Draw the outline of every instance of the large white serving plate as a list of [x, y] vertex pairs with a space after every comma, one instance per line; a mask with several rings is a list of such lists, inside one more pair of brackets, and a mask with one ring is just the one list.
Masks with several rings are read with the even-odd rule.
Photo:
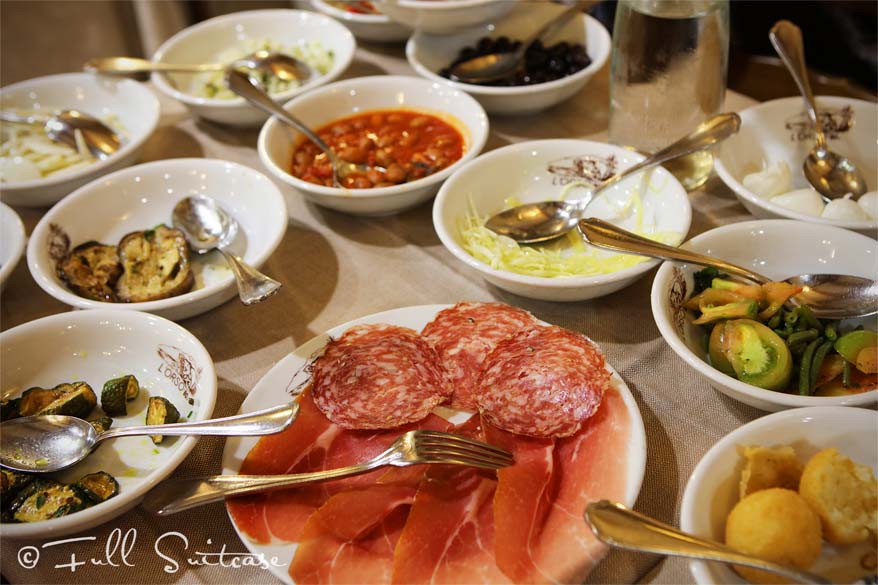
[[[134, 374], [141, 386], [140, 396], [128, 404], [128, 415], [113, 418], [113, 428], [144, 425], [148, 396], [162, 396], [172, 402], [187, 422], [211, 418], [216, 398], [216, 376], [210, 355], [200, 342], [188, 331], [166, 319], [137, 311], [95, 310], [69, 312], [31, 321], [0, 334], [0, 388], [4, 397], [14, 397], [32, 386], [51, 388], [62, 382], [86, 381], [99, 396], [105, 381], [122, 375]], [[116, 478], [120, 486], [119, 494], [107, 501], [68, 516], [30, 524], [0, 524], [1, 538], [18, 539], [53, 538], [88, 529], [112, 519], [136, 505], [146, 492], [170, 474], [196, 445], [197, 437], [166, 438], [160, 445], [154, 445], [148, 436], [115, 439], [102, 444], [82, 462], [60, 473], [50, 475], [64, 482], [72, 482], [89, 473], [105, 471]], [[96, 407], [93, 418], [100, 412]]]
[[[314, 338], [280, 361], [258, 382], [242, 405], [241, 413], [250, 412], [286, 403], [308, 377], [304, 367], [312, 360], [316, 352], [332, 338], [336, 338], [353, 326], [365, 324], [390, 324], [409, 328], [419, 331], [440, 311], [451, 306], [438, 304], [407, 307], [373, 314], [342, 324]], [[622, 465], [627, 465], [627, 483], [623, 503], [627, 506], [633, 506], [639, 493], [645, 471], [646, 457], [646, 437], [642, 419], [634, 398], [624, 381], [612, 367], [607, 365], [612, 374], [612, 385], [624, 400], [631, 422], [630, 440], [625, 453], [620, 453], [618, 459]], [[294, 584], [287, 571], [298, 544], [285, 543], [264, 545], [252, 542], [231, 519], [241, 540], [250, 551], [267, 559], [277, 558], [277, 563], [269, 563], [268, 568], [285, 583]], [[257, 442], [259, 437], [236, 437], [228, 439], [223, 454], [223, 474], [237, 474], [246, 456]], [[436, 413], [446, 418], [452, 417], [459, 412], [441, 406]]]

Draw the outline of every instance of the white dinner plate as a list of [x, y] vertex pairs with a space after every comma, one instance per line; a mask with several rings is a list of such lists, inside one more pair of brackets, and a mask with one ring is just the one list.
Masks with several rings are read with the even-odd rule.
[[[357, 325], [382, 323], [406, 327], [419, 331], [441, 311], [451, 305], [422, 305], [391, 310], [366, 316], [338, 326], [314, 338], [280, 361], [256, 384], [242, 405], [241, 412], [250, 412], [286, 403], [308, 377], [303, 366], [310, 362], [314, 354], [327, 343], [330, 337], [337, 338], [346, 330]], [[640, 490], [646, 463], [646, 437], [641, 416], [633, 395], [617, 372], [608, 365], [612, 375], [612, 383], [623, 399], [632, 422], [630, 439], [626, 455], [618, 458], [628, 464], [627, 483], [623, 503], [630, 507], [634, 505]], [[276, 558], [278, 563], [268, 563], [268, 569], [285, 583], [292, 585], [293, 581], [287, 571], [297, 547], [296, 543], [260, 544], [252, 542], [238, 527], [232, 518], [232, 523], [242, 541], [249, 551], [266, 559]], [[258, 437], [236, 437], [228, 439], [223, 454], [223, 474], [237, 474], [246, 456], [258, 441]], [[449, 418], [450, 409], [441, 408], [440, 415]]]

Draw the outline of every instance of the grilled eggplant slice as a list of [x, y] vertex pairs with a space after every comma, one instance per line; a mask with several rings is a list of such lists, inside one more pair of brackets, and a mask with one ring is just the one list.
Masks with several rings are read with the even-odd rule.
[[[146, 425], [158, 425], [176, 423], [179, 419], [179, 413], [172, 403], [163, 397], [150, 397], [146, 415]], [[163, 436], [154, 434], [151, 438], [156, 445], [163, 441]]]
[[112, 426], [113, 420], [110, 416], [103, 416], [99, 418], [94, 420], [88, 421], [94, 428], [97, 433], [101, 433], [107, 430]]
[[118, 299], [124, 302], [142, 302], [167, 298], [188, 292], [193, 287], [195, 280], [191, 265], [189, 248], [184, 235], [178, 230], [161, 225], [151, 230], [130, 233], [121, 240], [118, 247], [123, 272], [116, 284], [116, 292]]
[[116, 302], [117, 300], [114, 288], [123, 270], [116, 246], [105, 245], [95, 241], [89, 241], [76, 247], [57, 264], [56, 269], [59, 277], [75, 293], [86, 298], [99, 301]]
[[73, 486], [86, 495], [91, 502], [96, 504], [107, 500], [118, 494], [119, 490], [119, 484], [113, 476], [105, 472], [101, 471], [83, 476]]
[[90, 505], [85, 496], [72, 486], [52, 481], [47, 481], [31, 493], [22, 501], [18, 504], [12, 515], [13, 522], [38, 522], [67, 515], [82, 510]]
[[7, 400], [0, 402], [0, 422], [21, 416], [20, 409], [21, 397], [18, 398]]
[[132, 375], [127, 375], [121, 377], [109, 380], [104, 384], [101, 395], [101, 406], [105, 413], [112, 416], [120, 416], [127, 415], [127, 402], [136, 399], [140, 389], [137, 379]]

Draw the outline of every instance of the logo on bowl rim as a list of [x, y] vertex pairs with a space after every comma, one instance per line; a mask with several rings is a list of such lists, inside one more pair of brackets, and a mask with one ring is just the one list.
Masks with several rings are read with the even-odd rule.
[[687, 312], [684, 307], [687, 295], [687, 285], [685, 277], [681, 269], [677, 266], [673, 266], [670, 286], [668, 290], [668, 300], [673, 312], [673, 320], [675, 328], [680, 336], [684, 338], [684, 330]]
[[[824, 134], [829, 139], [838, 139], [840, 135], [849, 131], [854, 125], [854, 112], [852, 107], [848, 105], [837, 109], [818, 109], [818, 114]], [[794, 142], [814, 139], [813, 125], [808, 114], [804, 112], [788, 118], [785, 122], [785, 128], [791, 132], [790, 140]]]
[[548, 162], [545, 169], [552, 177], [552, 184], [562, 186], [577, 182], [583, 182], [592, 187], [596, 186], [617, 173], [618, 163], [614, 154], [606, 157], [594, 155], [583, 154], [565, 157]]
[[176, 346], [164, 344], [158, 344], [157, 353], [161, 361], [158, 366], [157, 371], [174, 385], [178, 389], [189, 404], [193, 406], [198, 388], [198, 381], [204, 368], [197, 367], [193, 357]]

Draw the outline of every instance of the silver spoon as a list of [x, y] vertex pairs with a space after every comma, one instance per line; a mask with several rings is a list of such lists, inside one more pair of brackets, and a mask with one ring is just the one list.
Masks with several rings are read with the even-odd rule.
[[8, 420], [0, 426], [0, 465], [21, 472], [48, 473], [66, 468], [84, 459], [103, 440], [131, 436], [155, 435], [172, 436], [190, 435], [249, 436], [265, 435], [280, 432], [290, 425], [298, 414], [299, 406], [297, 401], [285, 405], [246, 414], [196, 422], [111, 428], [100, 433], [87, 421], [77, 417], [61, 415], [30, 416]]
[[[830, 274], [805, 274], [784, 279], [790, 284], [803, 287], [803, 291], [791, 299], [791, 303], [808, 305], [817, 317], [829, 319], [839, 319], [861, 317], [878, 314], [878, 281], [853, 276]], [[588, 243], [598, 247], [614, 251], [634, 254], [667, 260], [675, 260], [702, 266], [714, 267], [723, 272], [761, 284], [773, 281], [760, 274], [728, 262], [685, 249], [668, 246], [627, 231], [608, 222], [595, 218], [590, 218], [579, 221], [579, 228]]]
[[810, 119], [814, 125], [815, 145], [803, 162], [803, 172], [809, 183], [823, 196], [830, 200], [841, 198], [850, 193], [855, 201], [867, 191], [867, 185], [861, 172], [851, 160], [829, 150], [807, 74], [801, 30], [795, 24], [782, 19], [774, 25], [769, 34], [771, 42], [795, 81], [804, 99]]
[[277, 292], [282, 284], [255, 269], [238, 256], [226, 249], [234, 240], [238, 231], [238, 223], [221, 207], [212, 198], [202, 195], [197, 195], [183, 199], [175, 205], [172, 215], [172, 225], [184, 233], [192, 249], [200, 255], [216, 249], [223, 255], [233, 272], [237, 283], [240, 301], [247, 306], [262, 301]]
[[370, 170], [369, 166], [350, 162], [339, 157], [325, 141], [303, 123], [294, 117], [272, 100], [252, 77], [239, 70], [228, 69], [225, 78], [227, 86], [235, 93], [244, 98], [260, 109], [277, 118], [282, 122], [302, 133], [327, 155], [333, 167], [333, 182], [336, 187], [344, 188], [342, 181], [349, 175], [353, 173], [364, 173]]
[[582, 10], [582, 2], [577, 2], [550, 20], [534, 33], [525, 39], [512, 51], [479, 56], [457, 64], [450, 69], [450, 78], [454, 81], [477, 84], [495, 81], [507, 77], [517, 69], [524, 60], [526, 51], [532, 44], [543, 36], [547, 36]]
[[98, 119], [77, 110], [70, 109], [61, 111], [50, 116], [41, 116], [37, 114], [30, 114], [24, 115], [9, 111], [0, 111], [0, 121], [37, 125], [42, 125], [47, 136], [54, 141], [66, 144], [76, 149], [77, 145], [75, 136], [76, 130], [80, 131], [84, 141], [91, 154], [97, 158], [104, 159], [116, 152], [122, 146], [122, 141], [117, 133]]
[[150, 61], [143, 59], [127, 57], [108, 57], [91, 59], [84, 64], [84, 71], [106, 74], [131, 74], [147, 72], [170, 72], [193, 73], [217, 71], [224, 71], [229, 68], [241, 68], [271, 74], [285, 81], [306, 81], [311, 75], [311, 69], [305, 64], [291, 56], [285, 54], [260, 50], [231, 63], [197, 64], [176, 64]]
[[591, 529], [600, 540], [615, 547], [642, 552], [715, 561], [762, 570], [792, 579], [797, 582], [820, 585], [832, 583], [821, 576], [738, 552], [722, 544], [685, 533], [673, 527], [628, 509], [621, 504], [604, 500], [588, 504], [585, 513], [585, 519]]
[[635, 165], [610, 177], [580, 199], [569, 201], [546, 201], [522, 205], [500, 212], [488, 219], [485, 226], [496, 233], [509, 237], [520, 243], [534, 243], [546, 241], [562, 236], [575, 227], [577, 223], [585, 214], [587, 207], [597, 194], [614, 185], [623, 179], [646, 169], [663, 164], [668, 161], [712, 146], [735, 134], [740, 126], [740, 117], [733, 113], [724, 113], [713, 117], [699, 125], [693, 132]]

